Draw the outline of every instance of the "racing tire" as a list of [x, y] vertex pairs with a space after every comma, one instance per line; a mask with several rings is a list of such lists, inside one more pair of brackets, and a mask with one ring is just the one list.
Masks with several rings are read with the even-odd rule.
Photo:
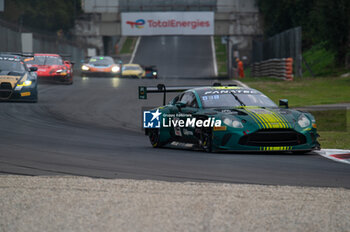
[[212, 133], [212, 132], [211, 128], [203, 128], [200, 134], [200, 145], [201, 147], [204, 151], [209, 153], [213, 152]]
[[301, 151], [292, 151], [292, 154], [295, 155], [303, 155], [308, 153], [312, 151], [310, 150], [305, 150]]
[[165, 145], [165, 144], [160, 141], [160, 130], [158, 129], [149, 129], [148, 135], [150, 140], [151, 145], [155, 148], [159, 148]]

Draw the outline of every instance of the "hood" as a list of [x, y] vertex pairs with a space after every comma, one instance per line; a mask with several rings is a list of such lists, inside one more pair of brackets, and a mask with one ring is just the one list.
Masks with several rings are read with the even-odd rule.
[[122, 74], [125, 75], [138, 75], [143, 73], [143, 71], [137, 70], [126, 70], [122, 71]]
[[17, 82], [22, 79], [22, 77], [21, 73], [8, 73], [11, 75], [2, 75], [3, 71], [0, 75], [0, 84], [6, 83], [10, 83], [12, 88], [14, 88]]
[[282, 129], [293, 128], [295, 127], [296, 119], [295, 113], [299, 114], [301, 113], [294, 110], [275, 108], [253, 107], [238, 107], [240, 108], [228, 109], [215, 109], [220, 112], [224, 115], [230, 116], [230, 115], [234, 117], [245, 121], [250, 124], [258, 125], [258, 129]]

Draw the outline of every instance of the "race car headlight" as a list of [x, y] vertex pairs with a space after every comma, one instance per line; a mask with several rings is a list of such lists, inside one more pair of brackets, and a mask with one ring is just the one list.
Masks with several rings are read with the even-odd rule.
[[20, 83], [16, 86], [30, 86], [32, 83], [32, 81], [28, 80], [25, 81]]
[[153, 72], [153, 75], [157, 75], [157, 72]]
[[56, 71], [56, 73], [60, 73], [64, 70], [60, 69]]
[[299, 126], [303, 128], [306, 127], [310, 126], [311, 123], [309, 119], [303, 114], [299, 116], [298, 121]]
[[120, 68], [118, 66], [114, 66], [113, 68], [112, 66], [112, 72], [119, 72]]
[[236, 119], [232, 119], [227, 117], [223, 117], [223, 120], [224, 124], [225, 124], [231, 127], [238, 128], [243, 128], [243, 124], [239, 121]]
[[89, 70], [89, 67], [85, 65], [82, 65], [82, 70], [87, 71]]

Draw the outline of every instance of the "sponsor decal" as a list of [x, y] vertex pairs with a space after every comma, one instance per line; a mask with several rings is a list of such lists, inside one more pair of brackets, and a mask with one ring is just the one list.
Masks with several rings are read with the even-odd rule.
[[158, 111], [160, 110], [158, 109], [155, 111], [144, 111], [143, 116], [143, 127], [146, 128], [160, 128], [160, 117], [158, 117], [162, 114]]
[[227, 90], [215, 90], [207, 91], [203, 94], [205, 95], [209, 95], [222, 94], [232, 94], [230, 93], [239, 94], [256, 94], [256, 92], [252, 90], [237, 89], [235, 90], [229, 90], [225, 89]]
[[147, 20], [148, 26], [151, 28], [163, 27], [164, 28], [177, 28], [185, 27], [193, 29], [195, 29], [198, 27], [208, 27], [210, 26], [210, 22], [208, 21], [195, 20], [191, 21], [180, 21], [172, 19], [173, 20], [160, 21], [162, 20]]
[[122, 12], [121, 14], [122, 36], [132, 36], [155, 35], [214, 35], [214, 12], [136, 12]]
[[133, 22], [134, 21], [126, 21], [126, 24], [128, 24], [132, 27], [130, 28], [135, 28], [139, 29], [144, 28], [145, 20], [143, 19], [139, 19]]
[[187, 117], [189, 118], [184, 119], [172, 118], [163, 118], [163, 127], [181, 127], [179, 128], [188, 127], [221, 127], [221, 120], [218, 120], [214, 118], [208, 118], [204, 120], [203, 119], [191, 118]]
[[21, 95], [22, 97], [26, 96], [30, 96], [32, 94], [29, 92], [25, 92], [21, 93]]
[[[151, 111], [143, 111], [143, 128], [158, 128], [162, 127], [169, 128], [171, 127], [176, 128], [175, 135], [182, 136], [180, 128], [186, 128], [205, 127], [209, 127], [225, 129], [221, 125], [221, 120], [210, 117], [206, 119], [199, 119], [194, 117], [190, 114], [183, 113], [169, 114], [162, 114], [158, 109]], [[183, 134], [189, 135], [189, 133], [185, 133]]]

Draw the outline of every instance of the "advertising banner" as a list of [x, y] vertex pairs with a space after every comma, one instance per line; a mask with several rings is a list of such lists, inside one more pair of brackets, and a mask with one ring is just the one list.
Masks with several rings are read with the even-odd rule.
[[122, 35], [125, 36], [140, 36], [163, 35], [214, 35], [214, 12], [130, 12], [126, 13], [121, 13]]

